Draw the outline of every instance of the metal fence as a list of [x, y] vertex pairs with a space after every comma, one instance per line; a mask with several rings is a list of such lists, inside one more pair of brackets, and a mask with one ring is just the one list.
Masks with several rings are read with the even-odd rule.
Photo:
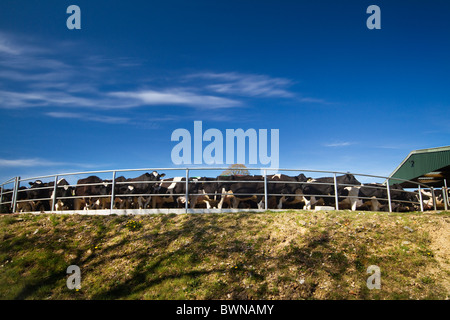
[[[181, 212], [205, 212], [205, 209], [195, 209], [189, 208], [189, 197], [199, 195], [188, 192], [194, 183], [199, 183], [191, 172], [207, 172], [223, 170], [227, 170], [230, 168], [148, 168], [94, 171], [67, 173], [26, 178], [14, 177], [0, 184], [0, 208], [10, 208], [12, 212], [17, 212], [18, 206], [35, 201], [48, 201], [50, 210], [44, 212], [87, 213], [86, 210], [65, 210], [59, 211], [55, 208], [59, 200], [78, 199], [86, 197], [73, 195], [62, 197], [57, 197], [57, 189], [65, 186], [58, 186], [59, 179], [68, 179], [80, 176], [102, 175], [108, 178], [99, 183], [79, 184], [70, 183], [68, 187], [93, 186], [97, 185], [110, 186], [110, 191], [106, 194], [91, 195], [91, 197], [109, 201], [109, 207], [95, 210], [87, 210], [91, 213], [105, 214], [136, 213]], [[370, 180], [379, 179], [385, 181], [376, 185], [368, 185], [363, 183], [364, 187], [385, 190], [387, 198], [365, 197], [357, 196], [361, 200], [375, 200], [387, 202], [389, 212], [393, 212], [393, 204], [410, 204], [424, 212], [423, 190], [430, 190], [433, 208], [436, 211], [436, 196], [433, 188], [425, 184], [404, 179], [357, 173], [300, 169], [278, 169], [277, 172], [289, 174], [296, 173], [303, 173], [324, 175], [333, 179], [332, 183], [304, 181], [289, 181], [288, 183], [302, 185], [310, 183], [317, 185], [327, 185], [333, 187], [334, 192], [327, 194], [307, 194], [308, 197], [329, 198], [334, 201], [334, 209], [339, 210], [341, 205], [339, 199], [352, 197], [340, 195], [337, 187], [358, 187], [358, 185], [350, 184], [339, 184], [336, 176], [350, 174], [356, 177], [362, 177]], [[185, 194], [169, 194], [174, 197], [185, 197], [184, 208], [150, 209], [119, 209], [115, 207], [115, 200], [120, 197], [139, 197], [166, 196], [162, 194], [147, 193], [135, 194], [116, 194], [116, 186], [123, 184], [130, 184], [130, 182], [117, 181], [117, 175], [135, 172], [148, 172], [156, 171], [160, 173], [175, 172], [183, 172], [176, 177], [184, 178], [185, 182], [177, 182], [185, 184]], [[263, 185], [263, 192], [257, 193], [235, 193], [234, 196], [253, 196], [262, 197], [264, 206], [249, 210], [254, 211], [273, 210], [278, 208], [269, 208], [269, 197], [296, 197], [300, 194], [274, 193], [268, 193], [268, 184], [287, 183], [287, 181], [275, 181], [267, 179], [269, 173], [275, 170], [268, 168], [246, 168], [249, 172], [258, 171], [262, 174], [253, 176], [261, 179], [223, 181], [231, 183], [257, 183]], [[401, 190], [412, 195], [418, 200], [412, 201], [392, 199], [393, 190], [389, 183], [394, 179], [396, 183], [411, 182], [417, 186], [417, 191]], [[21, 186], [26, 182], [38, 181], [49, 180], [46, 186], [33, 188], [34, 191], [43, 190], [51, 190], [51, 196], [42, 198], [30, 199], [23, 195], [31, 189]], [[449, 206], [449, 198], [446, 184], [441, 190], [446, 211]], [[244, 209], [210, 209], [206, 212], [242, 211]], [[133, 184], [145, 184], [158, 183], [162, 181], [132, 181]], [[201, 196], [225, 196], [217, 191], [213, 193], [202, 193]], [[217, 179], [210, 181], [201, 181], [201, 183], [213, 183], [221, 181], [220, 174]], [[28, 211], [23, 208], [19, 211]]]

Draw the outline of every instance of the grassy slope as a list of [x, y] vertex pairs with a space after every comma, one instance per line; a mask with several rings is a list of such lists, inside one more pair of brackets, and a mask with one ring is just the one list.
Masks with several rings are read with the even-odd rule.
[[[402, 214], [343, 212], [299, 212], [288, 212], [123, 216], [35, 215], [28, 214], [0, 216], [0, 299], [447, 299], [449, 290], [449, 231], [450, 213], [414, 213]], [[80, 266], [82, 279], [80, 291], [70, 290], [66, 287], [67, 267], [72, 264]], [[368, 290], [366, 268], [375, 264], [381, 268], [381, 290]], [[141, 227], [128, 227], [131, 220], [142, 221]]]

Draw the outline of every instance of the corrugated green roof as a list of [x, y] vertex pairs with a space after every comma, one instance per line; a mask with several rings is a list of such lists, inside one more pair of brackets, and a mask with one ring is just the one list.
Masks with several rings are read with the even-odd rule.
[[[425, 149], [415, 150], [410, 153], [394, 171], [390, 176], [390, 178], [399, 178], [409, 180], [416, 180], [423, 177], [425, 175], [434, 172], [440, 172], [444, 168], [450, 166], [450, 146]], [[390, 180], [390, 184], [399, 183], [402, 181]], [[422, 180], [423, 183], [428, 183], [424, 180]]]

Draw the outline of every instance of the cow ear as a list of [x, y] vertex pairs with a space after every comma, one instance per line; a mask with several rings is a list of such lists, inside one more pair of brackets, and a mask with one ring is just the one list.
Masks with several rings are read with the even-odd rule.
[[33, 182], [29, 182], [29, 185], [32, 186], [33, 184]]
[[163, 174], [160, 174], [160, 178], [164, 177], [165, 175], [165, 173], [161, 173]]

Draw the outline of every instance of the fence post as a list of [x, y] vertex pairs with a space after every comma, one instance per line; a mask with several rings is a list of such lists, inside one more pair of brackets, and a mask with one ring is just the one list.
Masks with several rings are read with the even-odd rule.
[[337, 180], [336, 173], [334, 173], [334, 186], [335, 198], [335, 202], [336, 210], [339, 210], [339, 204], [338, 193]]
[[267, 169], [264, 169], [264, 198], [265, 206], [265, 210], [268, 210], [268, 197], [267, 180]]
[[421, 187], [419, 183], [418, 188], [419, 196], [419, 200], [420, 204], [421, 212], [424, 212], [423, 204], [423, 200], [422, 196]]
[[[445, 187], [444, 187], [440, 190], [442, 191], [444, 206], [444, 210], [447, 211], [448, 209], [447, 198], [447, 194], [446, 194], [447, 192]], [[1, 205], [1, 201], [0, 203]]]
[[189, 203], [188, 205], [189, 195], [189, 170], [190, 169], [186, 168], [186, 184], [185, 201], [185, 212], [188, 213]]
[[429, 187], [431, 188], [433, 203], [434, 211], [438, 210], [437, 209], [436, 204], [436, 197], [434, 192], [434, 188], [433, 187]]
[[3, 193], [4, 185], [1, 185], [0, 188], [0, 211], [1, 209], [3, 198]]
[[388, 177], [386, 186], [387, 190], [388, 201], [389, 207], [389, 212], [392, 212], [391, 194], [390, 191], [389, 179]]
[[56, 199], [57, 185], [58, 177], [56, 174], [54, 181], [54, 185], [52, 197], [52, 204], [51, 211], [56, 211], [55, 207], [56, 203]]
[[20, 177], [15, 177], [14, 187], [13, 192], [12, 211], [12, 213], [14, 213], [16, 212], [17, 204], [17, 195], [20, 181]]
[[116, 175], [116, 171], [113, 171], [112, 182], [111, 198], [110, 211], [111, 215], [112, 213], [114, 207], [115, 191], [115, 183]]
[[444, 191], [445, 195], [444, 199], [445, 203], [445, 210], [448, 210], [448, 206], [450, 203], [449, 199], [449, 195], [448, 191], [447, 182], [445, 178], [444, 180]]

